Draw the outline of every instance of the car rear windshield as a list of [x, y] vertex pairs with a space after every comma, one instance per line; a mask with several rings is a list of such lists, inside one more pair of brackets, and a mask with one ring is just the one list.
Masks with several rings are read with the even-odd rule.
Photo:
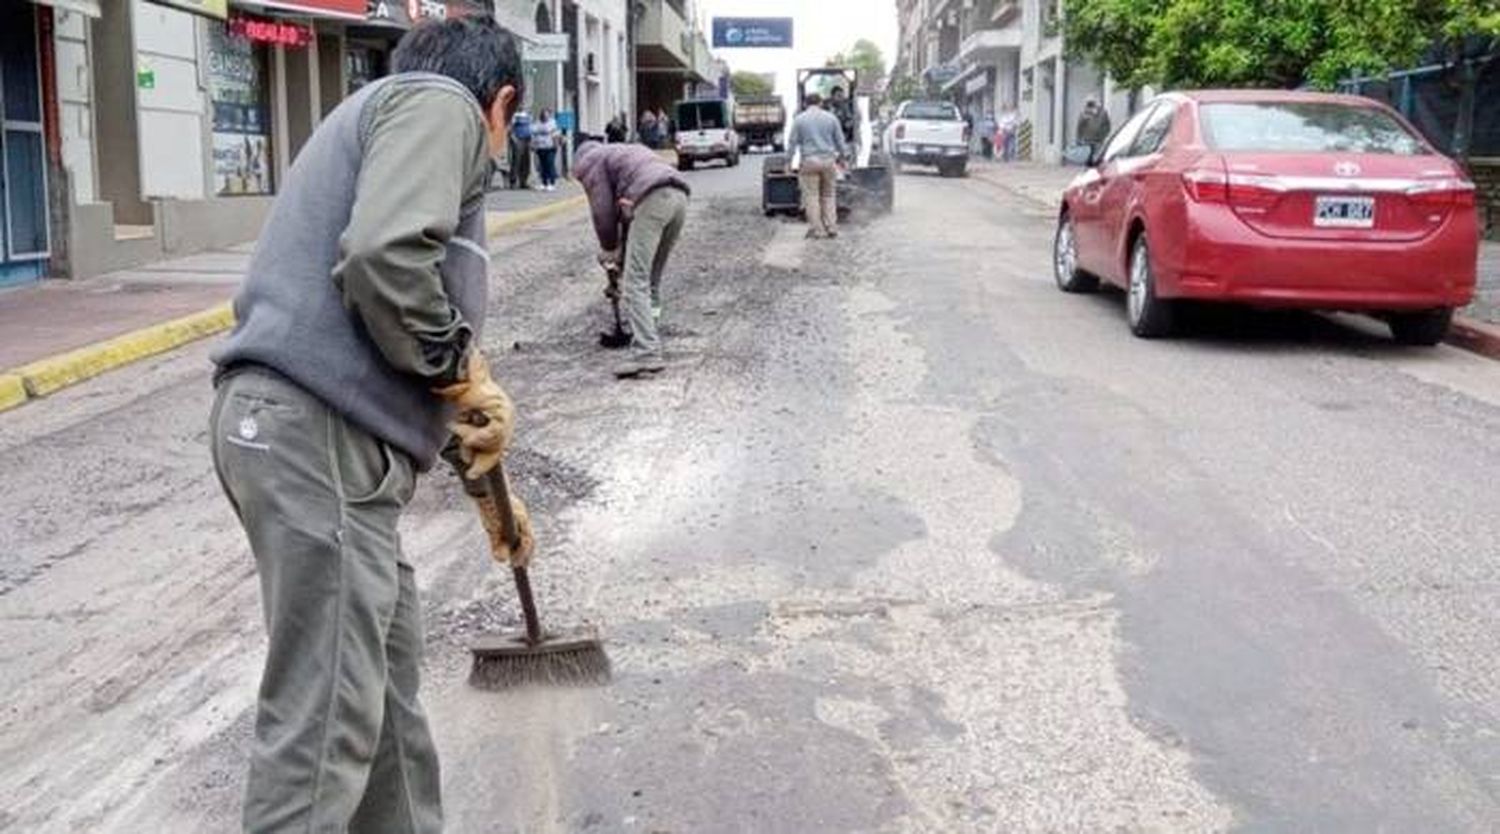
[[682, 131], [723, 129], [728, 126], [725, 114], [727, 108], [722, 100], [687, 102], [679, 103], [677, 110], [677, 128]]
[[1321, 102], [1206, 103], [1201, 109], [1205, 138], [1209, 146], [1220, 151], [1273, 152], [1342, 152], [1405, 155], [1424, 153], [1424, 143], [1387, 113], [1373, 107]]
[[959, 117], [957, 109], [951, 104], [939, 102], [910, 102], [903, 112], [903, 118], [918, 120], [957, 121]]

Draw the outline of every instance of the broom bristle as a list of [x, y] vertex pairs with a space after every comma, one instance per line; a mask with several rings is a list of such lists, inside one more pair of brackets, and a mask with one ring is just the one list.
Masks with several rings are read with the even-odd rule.
[[475, 653], [469, 683], [477, 689], [495, 691], [531, 685], [575, 687], [582, 686], [599, 686], [610, 682], [611, 666], [608, 656], [599, 644], [591, 644], [560, 651], [539, 651], [534, 653], [488, 654]]

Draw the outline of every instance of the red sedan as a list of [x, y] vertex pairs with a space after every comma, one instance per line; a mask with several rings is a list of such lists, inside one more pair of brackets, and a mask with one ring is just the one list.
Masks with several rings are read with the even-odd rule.
[[1398, 342], [1429, 345], [1442, 341], [1455, 309], [1471, 301], [1476, 278], [1479, 235], [1474, 185], [1456, 163], [1434, 150], [1396, 111], [1363, 97], [1302, 92], [1245, 90], [1173, 93], [1160, 96], [1122, 126], [1104, 146], [1094, 167], [1078, 176], [1065, 191], [1054, 246], [1054, 271], [1059, 288], [1072, 293], [1094, 290], [1101, 279], [1126, 288], [1128, 324], [1138, 337], [1162, 336], [1171, 332], [1175, 300], [1184, 299], [1371, 313], [1386, 320]]

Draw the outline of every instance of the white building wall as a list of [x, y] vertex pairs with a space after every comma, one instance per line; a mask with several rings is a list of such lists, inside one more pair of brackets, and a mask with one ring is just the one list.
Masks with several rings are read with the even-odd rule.
[[84, 15], [55, 8], [55, 36], [56, 66], [63, 163], [69, 173], [74, 203], [95, 202], [97, 191], [94, 140], [93, 83], [88, 38], [88, 20]]
[[[574, 48], [578, 50], [580, 71], [579, 88], [580, 129], [584, 132], [597, 135], [602, 134], [613, 113], [630, 110], [629, 77], [625, 43], [627, 0], [583, 0], [579, 4], [580, 21], [578, 42]], [[594, 53], [596, 73], [592, 80], [584, 70], [589, 53]]]
[[150, 71], [154, 76], [154, 87], [136, 89], [139, 122], [142, 190], [146, 198], [200, 199], [205, 197], [204, 98], [199, 82], [197, 23], [191, 14], [140, 0], [132, 0], [138, 71]]

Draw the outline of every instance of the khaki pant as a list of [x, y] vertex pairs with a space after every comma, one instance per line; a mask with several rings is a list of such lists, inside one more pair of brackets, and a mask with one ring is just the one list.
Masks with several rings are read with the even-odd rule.
[[633, 334], [632, 351], [660, 358], [662, 348], [657, 324], [652, 307], [660, 300], [660, 285], [663, 272], [685, 222], [688, 204], [688, 195], [678, 188], [663, 187], [651, 192], [634, 207], [625, 250], [621, 282], [622, 303]]
[[210, 423], [214, 462], [222, 485], [247, 534], [260, 581], [269, 648], [260, 686], [242, 828], [251, 834], [438, 834], [442, 826], [437, 755], [418, 696], [423, 640], [414, 571], [402, 556], [396, 524], [414, 489], [415, 473], [410, 457], [351, 424], [308, 393], [271, 371], [254, 368], [234, 372], [220, 383]]
[[799, 181], [803, 211], [814, 235], [823, 236], [836, 232], [837, 223], [836, 190], [836, 161], [829, 158], [802, 159], [799, 174]]

